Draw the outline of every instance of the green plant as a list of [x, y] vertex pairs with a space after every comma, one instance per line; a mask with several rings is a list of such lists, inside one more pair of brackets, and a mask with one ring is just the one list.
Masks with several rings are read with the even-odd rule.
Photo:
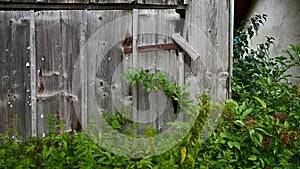
[[139, 84], [143, 87], [141, 88], [144, 89], [148, 92], [150, 92], [153, 90], [160, 90], [164, 91], [165, 94], [170, 97], [175, 101], [176, 101], [179, 107], [176, 113], [178, 113], [182, 110], [179, 108], [186, 106], [187, 104], [187, 107], [192, 106], [192, 102], [186, 99], [188, 94], [184, 90], [189, 87], [189, 84], [185, 84], [179, 85], [169, 80], [167, 75], [159, 71], [155, 73], [150, 73], [149, 70], [144, 70], [144, 69], [140, 67], [138, 68], [132, 68], [124, 73], [123, 75], [122, 73], [122, 78], [129, 80], [130, 80], [130, 86], [132, 87], [137, 84]]

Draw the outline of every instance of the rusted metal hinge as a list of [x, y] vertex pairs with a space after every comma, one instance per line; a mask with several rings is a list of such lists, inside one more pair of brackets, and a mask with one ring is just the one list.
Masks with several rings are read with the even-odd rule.
[[[153, 51], [166, 50], [176, 50], [181, 48], [175, 43], [168, 43], [166, 44], [162, 44], [152, 45], [142, 46], [138, 46], [138, 51], [141, 52]], [[127, 46], [125, 47], [124, 48], [124, 52], [125, 54], [132, 53], [132, 48], [131, 46]]]

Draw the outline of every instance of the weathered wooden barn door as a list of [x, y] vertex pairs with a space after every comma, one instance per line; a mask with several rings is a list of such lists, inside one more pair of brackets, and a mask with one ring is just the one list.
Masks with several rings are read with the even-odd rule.
[[[0, 133], [5, 132], [9, 126], [17, 127], [24, 138], [31, 136], [41, 137], [48, 133], [47, 114], [51, 114], [65, 122], [67, 131], [84, 128], [102, 112], [112, 114], [129, 108], [128, 114], [122, 114], [132, 121], [142, 123], [134, 132], [143, 133], [146, 126], [151, 125], [155, 130], [164, 131], [167, 127], [166, 122], [171, 121], [178, 117], [173, 114], [177, 107], [172, 104], [172, 100], [159, 91], [148, 93], [142, 89], [140, 83], [130, 89], [129, 82], [119, 76], [130, 67], [142, 67], [154, 73], [160, 71], [168, 74], [169, 79], [178, 83], [189, 82], [195, 83], [191, 93], [191, 98], [195, 100], [203, 93], [209, 94], [213, 101], [220, 103], [228, 97], [229, 89], [228, 76], [230, 60], [230, 7], [231, 1], [204, 0], [200, 1], [175, 0], [27, 0], [0, 0], [6, 10], [0, 12], [0, 75], [1, 79], [0, 88]], [[173, 43], [172, 34], [179, 33], [200, 56], [196, 61], [185, 54], [184, 61], [188, 66], [182, 66], [184, 53], [178, 52], [177, 48], [168, 46]], [[8, 7], [41, 9], [39, 11], [8, 11]], [[61, 7], [65, 10], [47, 10], [48, 7], [52, 9], [51, 3], [57, 3], [55, 9]], [[67, 10], [69, 3], [78, 3], [69, 6], [80, 10]], [[20, 119], [18, 123], [12, 120], [16, 113]], [[180, 20], [180, 16], [176, 12], [180, 11], [184, 20]], [[98, 10], [82, 10], [91, 8]]]
[[[147, 93], [140, 85], [135, 86], [131, 89], [129, 82], [121, 78], [121, 74], [133, 67], [134, 68], [141, 67], [154, 73], [158, 71], [166, 72], [171, 80], [178, 81], [177, 56], [175, 50], [161, 50], [158, 46], [172, 43], [171, 35], [175, 32], [176, 23], [180, 17], [174, 10], [135, 10], [131, 11], [115, 11], [89, 12], [89, 18], [92, 21], [99, 19], [103, 22], [97, 22], [86, 32], [90, 32], [89, 39], [81, 52], [73, 73], [73, 81], [77, 84], [73, 86], [73, 95], [78, 95], [81, 102], [81, 108], [77, 108], [77, 114], [84, 128], [90, 120], [94, 119], [99, 113], [104, 112], [108, 115], [114, 114], [118, 111], [131, 121], [140, 123], [137, 132], [142, 134], [146, 127], [150, 125], [155, 129], [164, 130], [165, 123], [175, 118], [173, 105], [171, 99], [166, 97], [163, 92], [159, 92]], [[131, 48], [131, 52], [126, 52], [127, 48]], [[145, 47], [143, 51], [138, 50]], [[150, 45], [151, 49], [148, 49]]]

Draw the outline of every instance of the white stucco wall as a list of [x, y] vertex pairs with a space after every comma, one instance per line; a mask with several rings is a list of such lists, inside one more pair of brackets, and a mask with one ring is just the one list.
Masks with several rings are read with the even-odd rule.
[[[255, 0], [252, 6], [248, 15], [248, 18], [254, 15], [254, 13], [263, 14], [268, 14], [267, 20], [263, 27], [261, 27], [258, 33], [258, 36], [253, 38], [253, 45], [254, 45], [265, 40], [264, 37], [266, 36], [275, 37], [275, 45], [271, 49], [271, 56], [283, 55], [282, 50], [286, 49], [289, 44], [297, 45], [300, 46], [300, 0]], [[300, 75], [300, 68], [296, 68], [289, 70], [295, 75]], [[300, 79], [290, 79], [295, 83], [300, 84]]]

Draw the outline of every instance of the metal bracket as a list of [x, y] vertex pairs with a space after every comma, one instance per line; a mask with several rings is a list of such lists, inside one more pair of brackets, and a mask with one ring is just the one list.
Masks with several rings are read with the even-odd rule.
[[[176, 50], [181, 48], [175, 43], [169, 43], [167, 44], [160, 44], [154, 45], [142, 46], [138, 46], [138, 51], [141, 52], [155, 51], [166, 50]], [[132, 53], [132, 49], [133, 50], [131, 46], [129, 47], [124, 47], [124, 54]]]
[[[180, 34], [176, 33], [175, 32], [172, 36], [172, 38], [175, 43], [160, 44], [143, 46], [138, 46], [137, 49], [138, 52], [157, 51], [164, 50], [176, 50], [180, 49], [184, 51], [187, 54], [195, 61], [200, 57], [200, 55], [192, 46], [192, 45], [187, 42]], [[132, 37], [125, 39], [124, 43], [123, 41], [124, 50], [124, 54], [133, 53], [132, 42]]]

